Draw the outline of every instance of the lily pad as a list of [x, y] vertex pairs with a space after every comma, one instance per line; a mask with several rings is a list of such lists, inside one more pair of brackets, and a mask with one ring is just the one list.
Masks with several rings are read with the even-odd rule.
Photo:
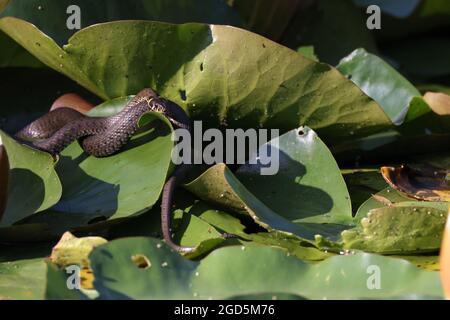
[[46, 265], [43, 259], [38, 258], [36, 259], [19, 260], [12, 262], [6, 262], [0, 263], [0, 299], [13, 300], [28, 300], [43, 299], [45, 291], [46, 281]]
[[8, 226], [20, 220], [33, 214], [44, 210], [50, 207], [59, 201], [62, 193], [62, 188], [61, 183], [55, 171], [53, 158], [50, 154], [33, 149], [20, 143], [2, 131], [0, 131], [1, 143], [7, 155], [9, 166], [9, 170], [7, 180], [0, 183], [7, 186], [7, 192], [6, 205], [4, 211], [1, 215], [0, 227]]
[[50, 256], [49, 260], [53, 263], [59, 266], [63, 266], [63, 267], [76, 264], [82, 267], [89, 267], [88, 257], [90, 253], [95, 247], [106, 243], [108, 241], [106, 239], [99, 237], [90, 237], [78, 238], [73, 235], [69, 232], [65, 232], [58, 243], [53, 247], [51, 256]]
[[[245, 225], [236, 217], [229, 213], [222, 210], [219, 210], [202, 201], [194, 201], [196, 202], [183, 210], [195, 217], [199, 218], [220, 231], [238, 237], [239, 241], [245, 246], [258, 245], [272, 246], [282, 248], [292, 255], [304, 260], [311, 261], [316, 261], [323, 260], [333, 254], [321, 251], [307, 243], [297, 239], [281, 236], [276, 232], [271, 233], [265, 232], [248, 232], [248, 220]], [[236, 244], [236, 239], [228, 239], [221, 244], [226, 245]]]
[[269, 208], [262, 202], [242, 184], [224, 164], [217, 164], [209, 169], [199, 177], [185, 186], [188, 190], [203, 200], [227, 208], [232, 211], [241, 214], [248, 215], [259, 225], [269, 231], [279, 232], [286, 237], [290, 237], [299, 238], [313, 242], [316, 235], [320, 234], [333, 239], [343, 230], [349, 228], [349, 226], [338, 224], [326, 224], [299, 222], [295, 223], [287, 218]]
[[434, 208], [445, 211], [448, 205], [448, 202], [433, 202], [421, 201], [407, 197], [403, 195], [396, 190], [390, 187], [386, 187], [386, 188], [379, 192], [374, 194], [369, 198], [359, 207], [355, 217], [356, 222], [360, 221], [362, 218], [366, 217], [370, 210], [379, 208], [388, 207], [399, 207], [418, 206], [423, 207]]
[[364, 91], [368, 95], [378, 102], [389, 116], [394, 124], [401, 125], [405, 119], [412, 120], [430, 111], [429, 106], [423, 100], [419, 91], [406, 79], [401, 75], [392, 67], [375, 55], [368, 53], [363, 49], [357, 49], [349, 55], [341, 60], [337, 67], [342, 73], [348, 77]]
[[377, 104], [361, 92], [359, 88], [330, 66], [312, 61], [291, 50], [244, 30], [225, 26], [194, 24], [174, 25], [143, 21], [127, 21], [98, 24], [77, 32], [63, 49], [34, 26], [20, 19], [7, 17], [0, 19], [0, 28], [46, 64], [70, 77], [101, 97], [110, 98], [134, 94], [144, 87], [153, 87], [163, 95], [186, 108], [194, 119], [204, 120], [208, 126], [226, 125], [243, 128], [262, 126], [279, 128], [286, 131], [304, 124], [318, 130], [324, 140], [331, 144], [364, 136], [391, 126], [391, 122]]
[[[286, 255], [285, 251], [266, 247], [244, 247], [238, 246], [219, 248], [199, 262], [189, 261], [174, 253], [166, 245], [159, 245], [160, 241], [150, 238], [130, 238], [113, 241], [94, 250], [90, 258], [95, 277], [94, 285], [100, 294], [100, 298], [167, 299], [225, 299], [232, 296], [268, 293], [285, 293], [312, 299], [339, 299], [370, 298], [375, 299], [425, 297], [443, 298], [438, 273], [421, 270], [404, 260], [363, 253], [346, 256], [336, 256], [314, 265], [303, 262], [295, 257]], [[151, 267], [143, 269], [135, 265], [130, 257], [136, 254], [145, 255], [151, 263]], [[371, 280], [374, 272], [379, 274], [379, 290], [370, 290], [376, 283]]]
[[366, 217], [360, 220], [360, 224], [356, 228], [349, 230], [342, 231], [343, 247], [347, 249], [357, 249], [372, 252], [391, 253], [415, 253], [437, 251], [440, 247], [447, 214], [447, 212], [439, 209], [415, 206], [410, 206], [406, 207], [387, 207], [371, 210]]
[[277, 166], [273, 169], [279, 169], [272, 175], [261, 174], [266, 166], [260, 163], [258, 154], [251, 155], [248, 164], [243, 165], [237, 170], [236, 175], [246, 188], [273, 210], [292, 222], [339, 223], [347, 224], [352, 222], [351, 206], [350, 197], [342, 175], [331, 153], [314, 131], [307, 127], [301, 127], [276, 138], [260, 148], [272, 149], [272, 161], [271, 166]]

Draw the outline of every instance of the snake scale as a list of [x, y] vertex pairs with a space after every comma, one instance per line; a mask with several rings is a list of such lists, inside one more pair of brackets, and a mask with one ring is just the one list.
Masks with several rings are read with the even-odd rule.
[[[137, 94], [125, 107], [122, 111], [115, 115], [107, 117], [90, 117], [70, 108], [64, 107], [53, 110], [28, 125], [16, 134], [17, 139], [24, 141], [30, 141], [35, 148], [57, 155], [73, 141], [78, 140], [82, 148], [87, 154], [97, 157], [106, 157], [119, 151], [138, 130], [138, 120], [146, 112], [153, 111], [161, 113], [170, 121], [175, 128], [183, 128], [191, 131], [191, 121], [183, 109], [175, 103], [161, 97], [150, 88], [146, 88]], [[171, 231], [171, 209], [174, 190], [184, 178], [189, 169], [190, 164], [182, 164], [177, 167], [164, 185], [161, 204], [161, 224], [163, 236], [166, 243], [178, 252], [185, 253], [191, 252], [194, 248], [177, 245], [173, 242]]]

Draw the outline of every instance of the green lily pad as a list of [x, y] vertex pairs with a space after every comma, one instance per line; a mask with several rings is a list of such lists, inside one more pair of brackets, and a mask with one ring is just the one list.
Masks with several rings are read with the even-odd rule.
[[448, 206], [448, 202], [436, 202], [420, 201], [415, 199], [409, 198], [401, 194], [397, 191], [390, 187], [388, 187], [375, 194], [368, 199], [359, 207], [355, 217], [355, 221], [359, 221], [363, 218], [366, 217], [370, 210], [385, 207], [391, 206], [395, 207], [406, 206], [418, 206], [422, 207], [435, 208], [439, 210], [446, 211]]
[[404, 259], [412, 263], [418, 267], [429, 271], [439, 271], [440, 269], [440, 261], [439, 255], [435, 254], [432, 254], [428, 255], [421, 255], [403, 256], [405, 255], [399, 256], [395, 256], [393, 257]]
[[183, 246], [194, 247], [194, 251], [186, 255], [188, 257], [192, 259], [212, 250], [225, 240], [219, 232], [211, 225], [205, 221], [195, 216], [183, 211], [177, 211], [174, 218], [174, 225], [178, 225], [173, 228], [175, 236], [173, 240]]
[[285, 218], [295, 223], [300, 222], [331, 223], [352, 223], [352, 212], [349, 194], [339, 168], [330, 151], [313, 130], [306, 126], [290, 131], [266, 144], [262, 148], [272, 148], [272, 157], [278, 152], [278, 160], [274, 157], [271, 166], [275, 166], [273, 175], [262, 175], [262, 168], [267, 167], [259, 162], [256, 155], [252, 155], [247, 164], [243, 165], [237, 170], [236, 175], [246, 188], [273, 210]]
[[291, 50], [244, 30], [225, 26], [194, 24], [175, 25], [144, 21], [127, 21], [98, 24], [77, 32], [63, 49], [34, 26], [20, 19], [8, 17], [0, 19], [0, 28], [46, 64], [73, 79], [102, 98], [111, 98], [135, 93], [144, 87], [153, 87], [163, 95], [186, 108], [194, 119], [204, 120], [207, 126], [225, 125], [243, 128], [262, 126], [279, 128], [286, 131], [304, 124], [319, 130], [322, 138], [331, 144], [344, 140], [351, 140], [390, 127], [391, 122], [377, 104], [361, 92], [359, 88], [330, 66], [312, 61]]
[[316, 235], [322, 235], [333, 239], [343, 230], [349, 228], [349, 226], [338, 224], [321, 224], [317, 223], [293, 222], [287, 218], [269, 208], [243, 185], [224, 164], [217, 164], [209, 169], [199, 177], [193, 181], [185, 185], [186, 189], [193, 193], [201, 199], [219, 205], [237, 213], [250, 216], [257, 224], [269, 231], [279, 232], [285, 237], [290, 237], [299, 238], [313, 242]]
[[368, 95], [378, 102], [383, 108], [387, 115], [391, 118], [392, 122], [398, 125], [402, 124], [406, 117], [408, 121], [416, 118], [430, 111], [429, 106], [423, 100], [419, 91], [406, 79], [393, 68], [381, 59], [375, 55], [368, 53], [363, 49], [357, 49], [349, 55], [341, 60], [337, 67], [342, 73], [348, 77], [364, 91]]
[[47, 300], [86, 300], [87, 298], [85, 294], [83, 294], [87, 292], [75, 288], [70, 290], [67, 285], [68, 275], [64, 269], [60, 269], [47, 261], [46, 265], [47, 265], [46, 281], [44, 297]]
[[8, 158], [9, 166], [8, 181], [2, 181], [2, 184], [7, 184], [7, 196], [5, 209], [1, 216], [0, 226], [5, 227], [33, 214], [44, 210], [50, 207], [59, 201], [62, 193], [62, 188], [61, 183], [55, 171], [53, 158], [50, 154], [33, 149], [18, 142], [2, 131], [0, 131], [1, 143], [5, 150]]
[[[195, 201], [193, 204], [183, 209], [183, 211], [206, 222], [211, 226], [223, 233], [233, 235], [239, 238], [239, 242], [246, 246], [254, 245], [273, 246], [282, 248], [292, 255], [304, 260], [313, 261], [322, 260], [332, 255], [330, 253], [323, 252], [307, 243], [297, 239], [281, 236], [276, 232], [271, 233], [265, 232], [261, 232], [253, 233], [246, 231], [247, 227], [241, 220], [229, 213], [222, 210], [219, 210], [202, 201]], [[221, 244], [228, 245], [236, 244], [236, 239], [229, 239]]]
[[301, 54], [306, 57], [315, 61], [319, 61], [319, 60], [315, 53], [314, 46], [302, 46], [297, 49], [297, 52]]
[[412, 206], [406, 207], [386, 207], [371, 210], [366, 217], [360, 220], [360, 224], [356, 228], [349, 230], [342, 231], [343, 247], [349, 249], [357, 249], [371, 252], [392, 253], [415, 253], [437, 251], [440, 247], [443, 233], [447, 216], [447, 211], [432, 208]]
[[[90, 256], [91, 265], [95, 276], [94, 285], [101, 298], [108, 299], [126, 298], [141, 299], [222, 299], [235, 296], [268, 293], [285, 293], [312, 299], [399, 298], [412, 298], [427, 297], [442, 298], [442, 290], [439, 279], [439, 273], [421, 270], [404, 260], [363, 253], [346, 256], [337, 256], [313, 265], [306, 263], [275, 248], [263, 247], [246, 247], [236, 246], [221, 248], [213, 252], [199, 262], [186, 260], [155, 239], [147, 238], [129, 238], [113, 241], [94, 250]], [[131, 257], [137, 254], [145, 255], [151, 264], [150, 268], [141, 268], [134, 263]], [[379, 275], [378, 282], [372, 279], [377, 276], [374, 272]], [[378, 290], [370, 290], [376, 285]]]
[[38, 258], [36, 259], [19, 260], [12, 262], [6, 262], [0, 263], [0, 299], [17, 300], [30, 300], [41, 299], [44, 297], [46, 282], [46, 265], [43, 259]]
[[2, 50], [0, 53], [0, 68], [9, 67], [29, 67], [36, 68], [45, 67], [45, 65], [27, 51], [12, 39], [5, 34], [5, 33], [0, 31], [0, 43]]
[[88, 237], [78, 238], [69, 232], [66, 232], [61, 238], [59, 242], [53, 247], [51, 256], [50, 256], [49, 260], [56, 265], [65, 267], [72, 265], [78, 265], [81, 267], [89, 267], [88, 256], [93, 249], [97, 246], [101, 245], [107, 242], [107, 240], [103, 238], [94, 236]]

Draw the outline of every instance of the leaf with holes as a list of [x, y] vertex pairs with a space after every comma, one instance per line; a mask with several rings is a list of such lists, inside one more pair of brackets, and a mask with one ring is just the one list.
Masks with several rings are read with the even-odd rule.
[[20, 19], [6, 17], [0, 19], [0, 28], [47, 65], [75, 80], [88, 89], [103, 98], [112, 98], [133, 94], [145, 87], [151, 87], [188, 110], [192, 118], [202, 120], [209, 126], [225, 125], [244, 128], [262, 126], [279, 128], [286, 131], [304, 124], [318, 130], [322, 138], [330, 145], [351, 140], [391, 127], [391, 123], [380, 107], [331, 66], [310, 60], [291, 50], [250, 32], [227, 26], [195, 24], [174, 25], [145, 21], [121, 21], [94, 25], [78, 32], [71, 37], [68, 44], [62, 48], [34, 26]]
[[[94, 285], [101, 298], [130, 299], [225, 299], [241, 295], [250, 295], [267, 293], [288, 294], [314, 299], [346, 299], [365, 298], [378, 299], [418, 297], [442, 298], [442, 290], [439, 280], [439, 273], [422, 270], [404, 260], [363, 253], [346, 256], [336, 256], [312, 265], [286, 254], [283, 250], [267, 247], [250, 247], [234, 246], [217, 249], [199, 262], [190, 261], [173, 252], [165, 245], [154, 239], [148, 238], [130, 238], [113, 241], [94, 250], [90, 256], [91, 263], [95, 277]], [[368, 269], [372, 275], [376, 273], [383, 275], [368, 287]], [[133, 259], [137, 255], [144, 256], [149, 261], [144, 268]], [[373, 284], [379, 286], [379, 290], [371, 290]], [[372, 266], [378, 266], [375, 271]]]

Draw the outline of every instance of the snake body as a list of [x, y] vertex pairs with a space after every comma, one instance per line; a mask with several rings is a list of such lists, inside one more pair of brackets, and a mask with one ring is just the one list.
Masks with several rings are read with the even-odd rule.
[[[78, 140], [86, 153], [98, 157], [106, 157], [119, 151], [138, 130], [138, 120], [146, 112], [153, 111], [161, 113], [172, 123], [175, 128], [183, 128], [191, 131], [191, 123], [190, 119], [182, 108], [176, 104], [161, 97], [151, 89], [147, 88], [138, 93], [126, 106], [123, 110], [114, 116], [106, 117], [90, 117], [70, 108], [58, 108], [46, 114], [28, 125], [15, 135], [21, 140], [31, 141], [32, 145], [38, 149], [57, 155], [73, 141]], [[161, 205], [161, 223], [163, 236], [167, 244], [179, 252], [190, 252], [194, 248], [181, 246], [174, 243], [171, 233], [171, 209], [174, 189], [180, 184], [189, 169], [190, 164], [182, 164], [176, 168], [164, 186]]]

